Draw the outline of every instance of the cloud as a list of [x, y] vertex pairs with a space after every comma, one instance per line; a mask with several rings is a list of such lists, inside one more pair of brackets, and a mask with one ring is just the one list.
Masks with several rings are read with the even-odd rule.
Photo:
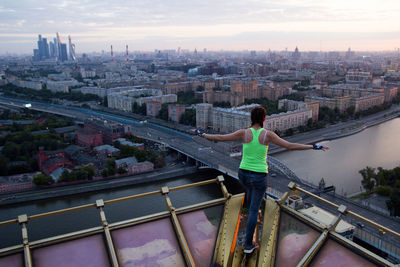
[[[135, 1], [115, 0], [111, 2], [103, 0], [56, 0], [52, 1], [44, 0], [22, 0], [16, 1], [0, 0], [0, 34], [8, 34], [11, 42], [14, 34], [27, 34], [35, 37], [40, 33], [53, 36], [56, 31], [71, 35], [86, 41], [94, 42], [97, 37], [99, 42], [148, 40], [147, 47], [152, 46], [151, 39], [155, 37], [169, 43], [173, 40], [183, 40], [194, 39], [205, 43], [201, 40], [226, 39], [243, 34], [249, 34], [257, 40], [258, 36], [261, 32], [282, 32], [282, 36], [286, 34], [295, 36], [300, 41], [307, 37], [302, 33], [313, 33], [316, 38], [322, 33], [370, 33], [371, 39], [378, 31], [393, 32], [400, 31], [400, 25], [397, 18], [400, 13], [400, 3], [396, 0], [386, 0], [383, 6], [382, 1], [374, 0], [365, 1], [361, 0], [318, 0], [283, 0], [279, 1], [271, 0], [189, 0], [147, 0]], [[254, 46], [254, 41], [250, 39], [240, 40], [236, 38], [237, 42], [243, 43], [247, 41], [248, 47]], [[36, 41], [33, 37], [32, 41], [33, 45]]]

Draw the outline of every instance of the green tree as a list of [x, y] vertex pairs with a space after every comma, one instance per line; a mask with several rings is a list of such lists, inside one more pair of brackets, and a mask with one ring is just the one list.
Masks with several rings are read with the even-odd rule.
[[378, 186], [376, 189], [376, 193], [383, 196], [390, 196], [392, 192], [392, 188], [389, 186]]
[[38, 174], [38, 175], [34, 177], [33, 182], [36, 185], [49, 185], [54, 183], [54, 181], [52, 177], [47, 176], [43, 174]]
[[8, 158], [12, 161], [16, 160], [18, 158], [19, 154], [19, 146], [13, 142], [6, 142], [6, 143], [3, 148], [2, 153]]
[[101, 172], [102, 177], [107, 177], [108, 175], [108, 170], [107, 169], [103, 169]]
[[375, 181], [376, 177], [375, 168], [374, 168], [367, 166], [367, 167], [359, 171], [363, 178], [361, 182], [361, 183], [363, 187], [367, 192], [371, 192], [375, 186]]
[[157, 116], [157, 118], [158, 118], [168, 121], [168, 105], [169, 104], [165, 103], [163, 104], [162, 104], [161, 108]]
[[196, 110], [194, 109], [186, 109], [184, 113], [182, 115], [180, 119], [180, 123], [183, 124], [192, 126], [196, 126]]
[[59, 183], [64, 182], [68, 182], [69, 180], [70, 172], [66, 169], [64, 169], [60, 176], [58, 180]]
[[394, 188], [390, 196], [390, 200], [387, 201], [387, 206], [390, 211], [391, 211], [391, 215], [396, 216], [400, 216], [400, 189], [398, 188]]
[[79, 169], [72, 172], [75, 173], [76, 177], [76, 180], [87, 180], [88, 178], [88, 173], [86, 171], [82, 169]]
[[354, 116], [355, 112], [355, 106], [351, 106], [346, 109], [346, 113], [350, 116]]
[[200, 85], [198, 87], [197, 85], [196, 91], [204, 91], [205, 90], [204, 86]]
[[3, 176], [8, 174], [8, 162], [9, 162], [7, 158], [2, 155], [0, 155], [0, 176]]
[[125, 168], [121, 167], [120, 166], [117, 170], [118, 175], [119, 174], [123, 174], [127, 172], [127, 170]]
[[293, 135], [294, 132], [292, 128], [290, 128], [286, 130], [284, 134], [286, 135], [284, 136], [289, 136]]
[[87, 179], [91, 180], [95, 174], [95, 170], [93, 166], [88, 166], [90, 165], [81, 167], [81, 169], [87, 173]]
[[114, 168], [115, 166], [115, 158], [110, 158], [108, 159], [107, 159], [106, 163], [108, 168]]

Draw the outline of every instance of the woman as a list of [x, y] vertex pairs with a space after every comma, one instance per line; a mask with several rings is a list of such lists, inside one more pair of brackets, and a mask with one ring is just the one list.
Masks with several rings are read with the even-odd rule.
[[220, 135], [218, 134], [208, 134], [204, 133], [199, 130], [195, 130], [195, 133], [209, 140], [216, 141], [230, 141], [243, 140], [243, 148], [242, 159], [239, 167], [238, 176], [241, 182], [246, 187], [246, 198], [249, 209], [249, 215], [246, 227], [246, 233], [244, 253], [252, 253], [257, 246], [252, 242], [255, 229], [257, 222], [258, 213], [262, 199], [266, 190], [266, 182], [268, 171], [267, 160], [267, 150], [270, 143], [283, 147], [289, 150], [308, 150], [312, 149], [325, 151], [330, 148], [325, 146], [313, 145], [307, 145], [289, 142], [281, 138], [276, 134], [263, 128], [266, 115], [266, 111], [262, 106], [257, 106], [251, 112], [251, 127], [246, 129], [242, 129], [229, 134]]

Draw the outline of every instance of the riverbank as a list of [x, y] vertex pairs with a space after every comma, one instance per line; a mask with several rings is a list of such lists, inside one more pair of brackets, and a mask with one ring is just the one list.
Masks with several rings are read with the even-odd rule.
[[93, 182], [89, 182], [60, 187], [61, 188], [40, 189], [4, 195], [0, 198], [0, 207], [7, 205], [20, 203], [44, 199], [73, 195], [95, 191], [107, 190], [115, 188], [140, 184], [162, 181], [172, 179], [181, 176], [202, 172], [194, 166], [185, 166], [183, 167], [177, 167], [170, 169], [164, 169], [155, 171], [148, 173], [120, 178], [109, 179]]

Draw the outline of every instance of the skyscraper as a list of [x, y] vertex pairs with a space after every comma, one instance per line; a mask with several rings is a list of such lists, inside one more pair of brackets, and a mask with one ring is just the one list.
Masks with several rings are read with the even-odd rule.
[[47, 42], [47, 38], [42, 38], [41, 34], [39, 34], [38, 37], [37, 46], [38, 44], [38, 49], [34, 49], [34, 55], [33, 59], [36, 61], [44, 60], [49, 58], [49, 47]]
[[42, 38], [42, 39], [43, 55], [42, 55], [44, 59], [48, 59], [50, 57], [49, 54], [49, 46], [47, 42], [47, 38]]
[[59, 60], [63, 62], [64, 61], [68, 60], [67, 48], [66, 44], [62, 43], [60, 43], [60, 48], [61, 46], [60, 52], [60, 56]]
[[50, 45], [50, 57], [52, 58], [56, 58], [56, 54], [55, 45], [54, 43], [50, 41], [49, 43]]
[[71, 41], [71, 37], [70, 35], [68, 36], [69, 42], [69, 58], [71, 61], [75, 61], [76, 60], [75, 47], [75, 43], [74, 45]]

